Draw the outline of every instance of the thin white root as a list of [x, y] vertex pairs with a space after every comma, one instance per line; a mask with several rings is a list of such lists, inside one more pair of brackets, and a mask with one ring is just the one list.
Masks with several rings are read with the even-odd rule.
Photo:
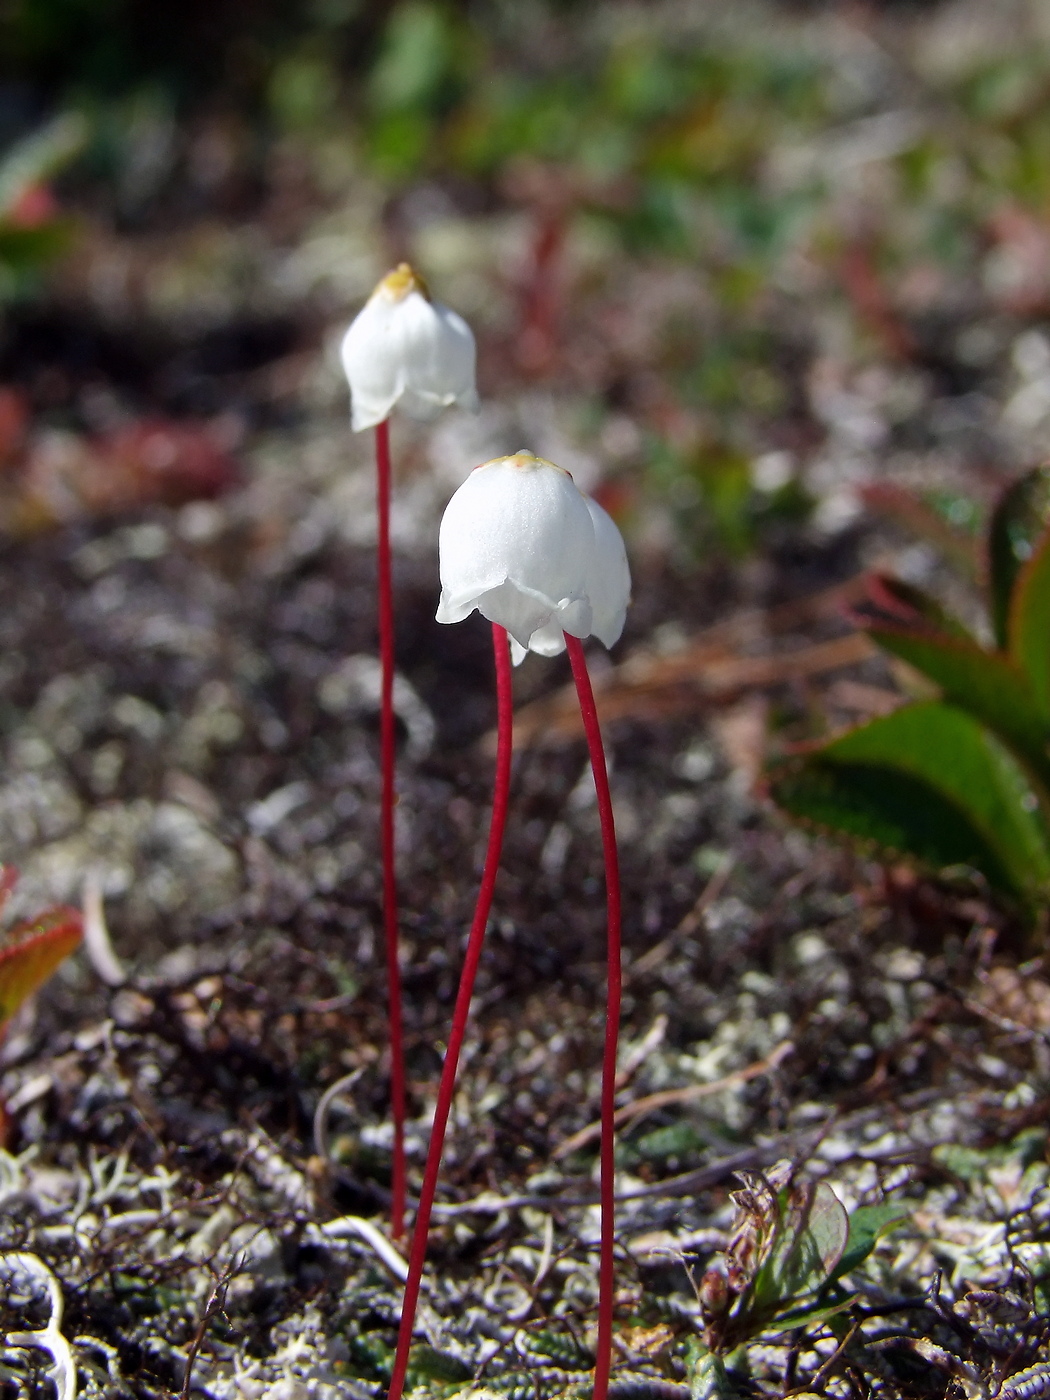
[[39, 1349], [49, 1353], [53, 1363], [49, 1370], [56, 1389], [57, 1400], [76, 1400], [77, 1382], [76, 1366], [69, 1343], [61, 1332], [64, 1303], [60, 1285], [56, 1277], [44, 1262], [31, 1253], [17, 1251], [0, 1254], [0, 1272], [19, 1274], [43, 1286], [49, 1296], [50, 1314], [46, 1328], [7, 1334], [6, 1346]]
[[362, 1217], [347, 1215], [310, 1228], [310, 1233], [324, 1241], [330, 1241], [356, 1235], [370, 1246], [380, 1261], [397, 1282], [404, 1284], [408, 1275], [408, 1266], [406, 1260], [372, 1222]]
[[89, 870], [84, 879], [82, 896], [83, 938], [85, 951], [93, 969], [106, 987], [117, 988], [123, 986], [127, 980], [127, 974], [113, 947], [105, 917], [101, 882], [97, 871]]
[[359, 1080], [365, 1071], [363, 1066], [339, 1079], [327, 1088], [317, 1105], [313, 1120], [313, 1136], [315, 1154], [327, 1162], [330, 1156], [330, 1146], [328, 1128], [328, 1122], [333, 1104]]

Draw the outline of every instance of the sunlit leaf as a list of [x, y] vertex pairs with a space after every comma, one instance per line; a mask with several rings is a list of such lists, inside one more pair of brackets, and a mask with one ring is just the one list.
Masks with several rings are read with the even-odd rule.
[[856, 1207], [849, 1218], [849, 1231], [847, 1243], [841, 1257], [829, 1276], [829, 1281], [833, 1282], [854, 1270], [869, 1256], [879, 1239], [901, 1225], [908, 1215], [907, 1208], [899, 1203], [885, 1203], [877, 1205]]
[[780, 1193], [781, 1215], [775, 1245], [755, 1282], [754, 1296], [757, 1307], [776, 1310], [819, 1289], [837, 1263], [846, 1245], [849, 1227], [847, 1212], [827, 1182], [792, 1184]]
[[949, 704], [926, 702], [905, 707], [844, 734], [821, 749], [783, 762], [772, 774], [771, 790], [774, 800], [787, 811], [818, 826], [872, 844], [891, 854], [912, 856], [936, 870], [962, 865], [981, 871], [992, 885], [1027, 901], [1050, 885], [1050, 834], [1023, 769], [1000, 741], [967, 713]]
[[1009, 643], [1009, 622], [1012, 592], [1018, 575], [1035, 553], [1040, 540], [1050, 523], [1050, 466], [1042, 466], [1022, 477], [1005, 492], [993, 514], [989, 535], [989, 576], [992, 618], [998, 644], [1005, 649]]
[[840, 1200], [827, 1182], [819, 1181], [815, 1186], [806, 1224], [806, 1230], [815, 1250], [821, 1274], [826, 1277], [839, 1262], [846, 1246], [850, 1230], [848, 1216]]
[[0, 949], [0, 1030], [26, 1000], [46, 982], [65, 958], [78, 946], [82, 935], [81, 916], [78, 910], [60, 905], [31, 922], [20, 925], [10, 932], [8, 945]]

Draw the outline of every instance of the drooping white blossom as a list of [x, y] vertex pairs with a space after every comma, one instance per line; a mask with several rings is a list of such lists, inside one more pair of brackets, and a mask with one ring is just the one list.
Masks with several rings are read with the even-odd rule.
[[452, 497], [442, 520], [438, 539], [442, 591], [436, 619], [440, 622], [458, 622], [475, 610], [509, 631], [515, 664], [530, 650], [552, 657], [565, 649], [565, 632], [582, 639], [594, 634], [608, 647], [621, 635], [630, 594], [630, 576], [620, 531], [604, 510], [576, 487], [568, 471], [524, 451], [477, 467]]
[[412, 418], [425, 420], [435, 417], [443, 407], [456, 403], [474, 411], [478, 405], [475, 383], [475, 341], [469, 326], [457, 313], [431, 299], [425, 281], [407, 264], [402, 264], [379, 283], [369, 300], [347, 330], [342, 343], [341, 356], [351, 395], [352, 425], [355, 432], [378, 425], [397, 405]]

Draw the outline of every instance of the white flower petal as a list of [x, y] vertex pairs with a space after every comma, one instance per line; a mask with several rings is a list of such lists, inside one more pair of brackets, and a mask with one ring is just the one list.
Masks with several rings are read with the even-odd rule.
[[631, 582], [623, 543], [615, 524], [601, 508], [580, 493], [567, 473], [552, 464], [524, 452], [477, 467], [452, 497], [441, 523], [439, 545], [442, 592], [436, 619], [442, 623], [460, 621], [476, 609], [511, 633], [515, 665], [528, 650], [552, 657], [565, 649], [565, 633], [584, 639], [594, 633], [609, 645], [620, 636]]
[[622, 535], [612, 518], [594, 499], [588, 496], [585, 500], [591, 515], [595, 536], [595, 546], [586, 586], [593, 610], [592, 631], [606, 647], [612, 647], [621, 636], [631, 595], [631, 577]]
[[531, 634], [559, 614], [571, 629], [590, 626], [589, 605], [585, 622], [577, 605], [586, 603], [586, 570], [593, 547], [593, 526], [584, 499], [566, 472], [528, 454], [518, 454], [476, 468], [453, 496], [442, 519], [439, 535], [442, 598], [438, 620], [459, 620], [476, 607], [527, 645]]
[[547, 657], [552, 657], [560, 654], [566, 649], [565, 632], [557, 622], [553, 621], [537, 629], [529, 639], [528, 649], [537, 654]]
[[444, 407], [457, 402], [470, 409], [477, 408], [474, 338], [466, 322], [452, 310], [430, 300], [412, 271], [404, 266], [384, 279], [346, 332], [340, 354], [351, 392], [352, 426], [357, 432], [383, 421], [397, 404], [415, 418], [431, 419]]

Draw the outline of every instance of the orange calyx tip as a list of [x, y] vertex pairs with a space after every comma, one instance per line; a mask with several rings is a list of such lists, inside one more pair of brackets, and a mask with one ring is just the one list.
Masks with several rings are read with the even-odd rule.
[[424, 278], [407, 262], [403, 262], [382, 279], [376, 289], [376, 293], [381, 293], [395, 301], [401, 301], [414, 291], [420, 293], [426, 300], [431, 301], [430, 290]]

